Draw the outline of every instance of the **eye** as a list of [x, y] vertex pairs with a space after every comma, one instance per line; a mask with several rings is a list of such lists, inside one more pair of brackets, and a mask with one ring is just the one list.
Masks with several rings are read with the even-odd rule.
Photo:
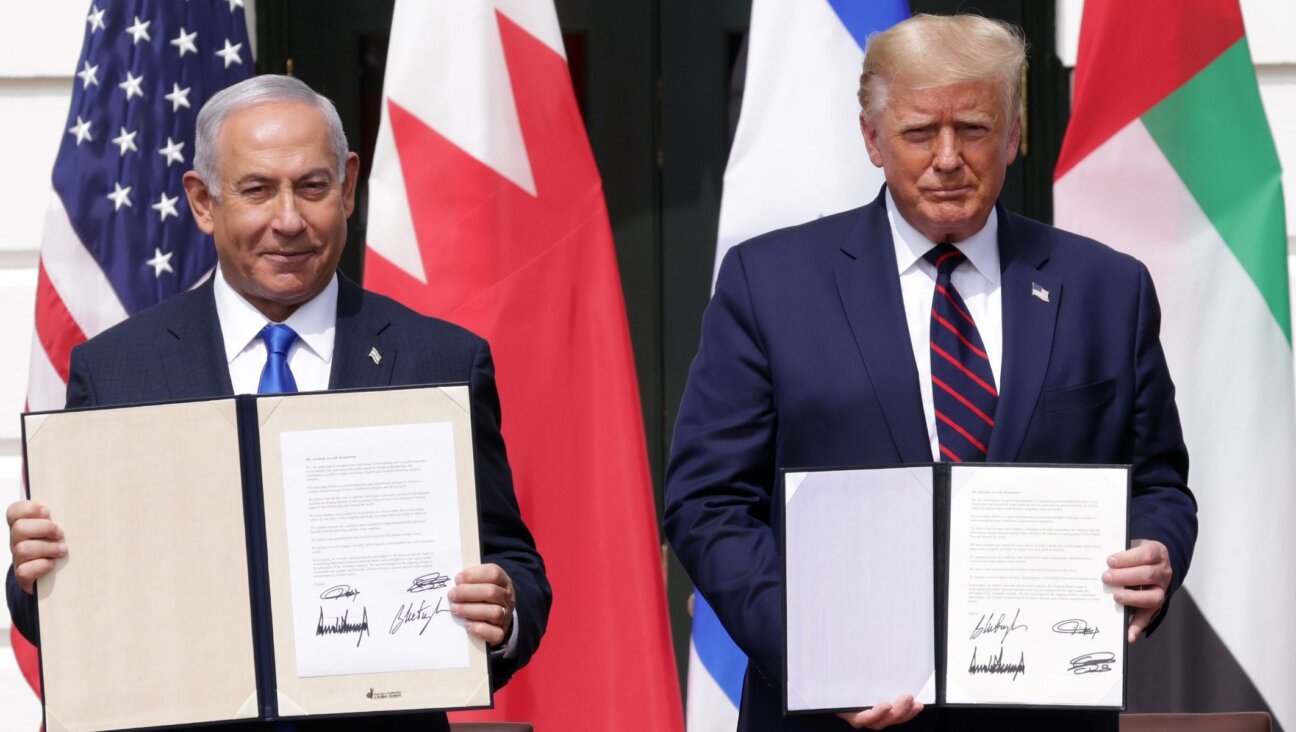
[[905, 141], [915, 143], [920, 143], [928, 141], [933, 137], [934, 133], [932, 128], [922, 127], [924, 128], [914, 128], [902, 131], [902, 137]]

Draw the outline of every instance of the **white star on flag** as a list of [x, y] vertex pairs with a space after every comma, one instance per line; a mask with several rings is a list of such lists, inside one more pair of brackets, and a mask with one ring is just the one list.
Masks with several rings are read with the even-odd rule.
[[126, 91], [126, 98], [128, 102], [134, 96], [144, 96], [141, 86], [144, 80], [142, 73], [139, 77], [134, 77], [132, 73], [128, 71], [126, 80], [117, 86]]
[[76, 144], [79, 146], [84, 140], [93, 140], [90, 129], [92, 123], [88, 120], [83, 120], [78, 114], [76, 123], [73, 127], [69, 128], [68, 133], [76, 135]]
[[169, 42], [170, 44], [178, 47], [180, 58], [183, 58], [186, 52], [190, 52], [197, 53], [197, 47], [194, 41], [198, 34], [197, 32], [186, 33], [182, 26], [177, 37]]
[[75, 75], [82, 80], [84, 89], [91, 85], [99, 85], [97, 75], [98, 65], [91, 66], [88, 61], [83, 61], [84, 65], [82, 70]]
[[243, 43], [231, 44], [229, 39], [226, 39], [224, 49], [215, 52], [216, 55], [221, 56], [224, 60], [224, 65], [226, 69], [232, 64], [242, 64], [239, 52]]
[[166, 163], [168, 168], [173, 162], [184, 163], [185, 159], [181, 152], [185, 143], [182, 141], [174, 141], [168, 136], [166, 146], [157, 152], [166, 157]]
[[123, 188], [119, 183], [114, 183], [114, 192], [106, 195], [108, 198], [114, 202], [114, 211], [118, 210], [123, 206], [131, 207], [132, 203], [128, 197], [133, 187], [129, 186]]
[[142, 40], [147, 41], [151, 41], [151, 37], [148, 32], [148, 28], [152, 21], [141, 21], [139, 17], [135, 16], [133, 25], [127, 28], [125, 32], [132, 36], [132, 45], [138, 44]]
[[178, 217], [178, 212], [175, 204], [180, 200], [178, 196], [168, 198], [164, 191], [160, 196], [160, 200], [151, 206], [152, 209], [159, 212], [160, 221], [165, 221], [168, 215]]
[[125, 127], [121, 127], [119, 136], [113, 139], [112, 142], [120, 147], [120, 156], [124, 156], [127, 151], [137, 151], [137, 147], [134, 141], [138, 131], [128, 132]]
[[87, 17], [87, 21], [90, 25], [90, 33], [93, 34], [96, 30], [105, 29], [105, 25], [103, 19], [106, 9], [98, 9], [96, 4], [92, 4], [91, 13]]
[[163, 253], [159, 248], [155, 248], [155, 256], [145, 263], [155, 269], [155, 277], [159, 277], [164, 272], [174, 272], [170, 262], [173, 252]]
[[171, 93], [164, 95], [164, 99], [173, 103], [173, 112], [177, 111], [181, 107], [189, 108], [191, 106], [187, 98], [192, 87], [187, 87], [183, 89], [179, 88], [178, 83], [173, 83], [173, 89]]

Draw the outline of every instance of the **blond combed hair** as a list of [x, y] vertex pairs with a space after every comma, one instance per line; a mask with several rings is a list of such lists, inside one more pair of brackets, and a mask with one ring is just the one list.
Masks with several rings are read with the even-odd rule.
[[912, 90], [932, 89], [968, 82], [988, 82], [1001, 88], [1005, 114], [1010, 119], [1022, 114], [1021, 82], [1026, 68], [1026, 42], [1021, 29], [1009, 23], [974, 15], [940, 15], [919, 14], [884, 31], [876, 32], [868, 37], [858, 93], [862, 116], [870, 125], [875, 123], [888, 102], [889, 90], [894, 87]]

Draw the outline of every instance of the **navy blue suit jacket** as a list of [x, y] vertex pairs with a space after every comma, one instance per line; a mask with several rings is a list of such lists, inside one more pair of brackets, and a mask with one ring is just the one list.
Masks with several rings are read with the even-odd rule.
[[[494, 685], [501, 686], [534, 654], [546, 625], [552, 595], [542, 561], [520, 516], [500, 427], [500, 407], [489, 348], [484, 340], [458, 326], [419, 314], [383, 296], [369, 293], [339, 274], [338, 312], [329, 389], [463, 382], [470, 384], [475, 464], [484, 563], [497, 563], [512, 578], [517, 599], [518, 651], [514, 659], [491, 658]], [[194, 290], [173, 297], [82, 344], [72, 351], [67, 407], [104, 406], [234, 395], [210, 281]], [[28, 639], [36, 639], [35, 600], [18, 587], [10, 570], [7, 595], [16, 628]], [[389, 716], [369, 721], [386, 729], [448, 730], [444, 714]], [[368, 727], [366, 723], [347, 719], [300, 721], [297, 729], [317, 731]], [[367, 355], [375, 346], [383, 357], [377, 365]]]
[[[685, 568], [750, 661], [742, 703], [742, 730], [833, 730], [849, 728], [831, 716], [782, 717], [782, 575], [779, 545], [782, 507], [774, 498], [778, 468], [931, 462], [932, 456], [883, 196], [867, 206], [762, 236], [733, 248], [723, 261], [678, 415], [666, 483], [665, 531]], [[1132, 537], [1160, 540], [1170, 551], [1176, 589], [1188, 567], [1196, 535], [1196, 506], [1186, 484], [1188, 466], [1171, 381], [1159, 341], [1159, 307], [1147, 269], [1136, 260], [1096, 243], [998, 208], [1004, 345], [1000, 394], [987, 460], [1005, 462], [1133, 464]], [[1000, 715], [989, 722], [974, 712], [926, 711], [906, 728], [931, 729], [941, 714], [952, 728], [1031, 728], [1041, 721], [1027, 713]], [[1031, 295], [1034, 284], [1049, 291], [1048, 303]]]

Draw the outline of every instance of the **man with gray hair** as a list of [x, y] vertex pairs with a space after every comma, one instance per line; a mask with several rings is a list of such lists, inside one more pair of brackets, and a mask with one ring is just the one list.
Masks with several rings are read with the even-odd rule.
[[[731, 249], [721, 266], [677, 419], [666, 483], [665, 530], [682, 563], [749, 660], [741, 707], [740, 730], [935, 729], [963, 730], [1116, 729], [1115, 713], [1013, 709], [927, 709], [908, 696], [840, 715], [783, 716], [782, 506], [775, 497], [778, 469], [967, 461], [1132, 464], [1131, 548], [1112, 555], [1100, 582], [1131, 611], [1127, 642], [1155, 626], [1187, 570], [1196, 536], [1196, 504], [1187, 486], [1187, 460], [1171, 380], [1159, 341], [1159, 305], [1144, 265], [1100, 244], [1011, 213], [997, 202], [1022, 131], [1019, 85], [1025, 66], [1025, 43], [1017, 28], [975, 16], [915, 16], [869, 39], [860, 82], [860, 126], [871, 162], [884, 170], [886, 184], [872, 204], [762, 236]], [[867, 607], [842, 624], [867, 622]]]
[[[535, 653], [547, 621], [552, 596], [542, 561], [521, 518], [500, 429], [500, 407], [489, 348], [484, 340], [457, 326], [418, 314], [389, 299], [363, 290], [336, 271], [354, 204], [359, 158], [349, 151], [334, 105], [294, 78], [270, 75], [253, 77], [213, 95], [198, 115], [194, 169], [183, 180], [197, 226], [215, 239], [218, 268], [204, 284], [125, 321], [72, 350], [66, 406], [87, 407], [261, 393], [443, 383], [469, 383], [483, 564], [460, 571], [448, 596], [451, 612], [489, 646], [493, 684], [500, 686]], [[16, 627], [28, 640], [37, 641], [33, 582], [52, 571], [56, 560], [76, 551], [44, 505], [21, 500], [7, 509], [13, 565], [7, 578], [7, 600]], [[382, 729], [449, 730], [444, 713], [383, 716]], [[360, 719], [298, 721], [299, 730], [367, 729], [372, 725]]]

